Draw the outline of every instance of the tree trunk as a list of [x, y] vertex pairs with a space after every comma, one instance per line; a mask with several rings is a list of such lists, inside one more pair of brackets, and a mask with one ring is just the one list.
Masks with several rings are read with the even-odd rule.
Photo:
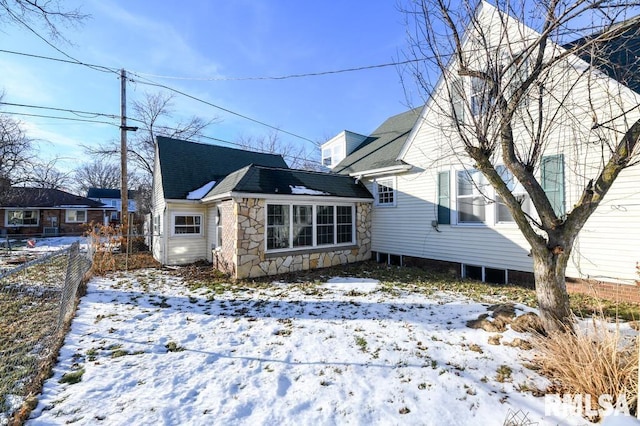
[[552, 250], [546, 249], [541, 253], [533, 252], [535, 285], [538, 304], [540, 315], [544, 328], [547, 333], [559, 332], [569, 332], [573, 331], [573, 327], [568, 295], [566, 289], [565, 277], [566, 267], [569, 255], [564, 253], [554, 254]]

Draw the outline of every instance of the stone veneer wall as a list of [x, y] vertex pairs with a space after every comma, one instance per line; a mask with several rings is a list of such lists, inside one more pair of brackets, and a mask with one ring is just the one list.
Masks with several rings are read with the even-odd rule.
[[249, 278], [325, 267], [365, 260], [369, 259], [371, 254], [371, 203], [356, 203], [356, 246], [343, 247], [335, 250], [323, 247], [317, 251], [304, 249], [288, 253], [265, 253], [265, 199], [237, 199], [236, 209], [237, 221], [236, 278]]

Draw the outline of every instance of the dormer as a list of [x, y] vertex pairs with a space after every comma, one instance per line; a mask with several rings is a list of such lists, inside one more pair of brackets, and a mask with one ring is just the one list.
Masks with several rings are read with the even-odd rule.
[[341, 161], [355, 150], [368, 137], [366, 136], [345, 130], [321, 145], [321, 151], [322, 165], [332, 169]]

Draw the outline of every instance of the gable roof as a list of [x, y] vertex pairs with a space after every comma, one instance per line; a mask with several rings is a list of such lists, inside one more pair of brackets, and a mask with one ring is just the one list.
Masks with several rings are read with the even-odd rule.
[[158, 136], [157, 141], [158, 159], [165, 199], [185, 199], [188, 193], [211, 181], [220, 181], [233, 172], [251, 164], [274, 167], [288, 168], [287, 164], [280, 155], [255, 152], [213, 145], [198, 143]]
[[[89, 188], [87, 194], [87, 198], [110, 199], [121, 199], [121, 194], [120, 189], [93, 188]], [[127, 193], [129, 198], [134, 197], [134, 191], [128, 189]]]
[[357, 182], [350, 176], [330, 173], [284, 168], [278, 168], [250, 165], [230, 174], [220, 182], [207, 194], [206, 198], [233, 192], [259, 194], [298, 195], [332, 196], [337, 197], [373, 199], [372, 195], [361, 182]]
[[60, 208], [71, 208], [75, 207], [82, 208], [100, 208], [113, 209], [110, 207], [105, 207], [103, 203], [55, 189], [42, 188], [13, 187], [0, 192], [0, 207], [5, 208], [9, 207]]
[[397, 159], [409, 134], [419, 117], [422, 106], [391, 117], [389, 118], [381, 125], [349, 155], [342, 160], [332, 171], [342, 174], [347, 174], [385, 168], [405, 164], [403, 161]]

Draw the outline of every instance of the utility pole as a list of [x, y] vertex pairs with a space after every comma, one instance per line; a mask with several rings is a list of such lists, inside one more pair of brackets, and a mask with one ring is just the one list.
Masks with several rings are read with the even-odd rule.
[[121, 161], [121, 230], [125, 249], [128, 249], [128, 190], [127, 167], [127, 133], [126, 108], [126, 73], [125, 69], [121, 69], [120, 73], [121, 85]]
[[128, 185], [127, 162], [127, 155], [128, 151], [127, 144], [127, 131], [137, 131], [137, 127], [127, 127], [126, 108], [126, 83], [127, 79], [125, 69], [121, 69], [120, 73], [121, 85], [121, 123], [120, 127], [121, 133], [121, 199], [122, 206], [121, 209], [121, 229], [125, 250], [128, 250], [129, 217], [128, 200]]

